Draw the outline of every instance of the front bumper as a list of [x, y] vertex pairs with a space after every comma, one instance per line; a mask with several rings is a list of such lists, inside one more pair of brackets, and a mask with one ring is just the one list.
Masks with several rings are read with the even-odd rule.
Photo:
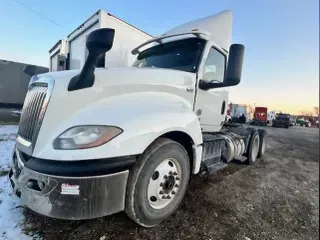
[[276, 121], [274, 125], [277, 127], [289, 127], [290, 125], [290, 123], [288, 122], [280, 121]]
[[254, 121], [253, 119], [250, 123], [250, 125], [256, 125], [261, 126], [259, 125], [263, 126], [267, 125], [267, 122], [266, 121], [254, 119]]
[[21, 199], [23, 205], [40, 214], [55, 218], [73, 220], [90, 219], [109, 215], [124, 210], [125, 204], [125, 199], [126, 187], [129, 171], [128, 169], [120, 172], [110, 174], [95, 176], [79, 176], [75, 177], [69, 176], [58, 176], [37, 172], [26, 167], [17, 154], [13, 154], [13, 166], [9, 173], [9, 179], [14, 191]]

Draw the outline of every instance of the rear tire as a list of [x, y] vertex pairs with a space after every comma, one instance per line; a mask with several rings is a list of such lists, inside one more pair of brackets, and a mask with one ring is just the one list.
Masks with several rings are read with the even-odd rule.
[[250, 138], [248, 151], [246, 155], [247, 157], [247, 161], [249, 165], [253, 165], [256, 163], [258, 155], [260, 144], [260, 140], [259, 133], [256, 129], [255, 131], [252, 131]]
[[176, 211], [184, 196], [189, 182], [190, 172], [190, 162], [188, 154], [183, 146], [176, 142], [166, 138], [159, 138], [145, 150], [145, 151], [139, 158], [133, 168], [130, 172], [128, 180], [125, 211], [128, 216], [139, 225], [146, 227], [151, 227], [158, 224], [167, 218]]
[[260, 140], [259, 149], [257, 157], [260, 158], [262, 158], [265, 152], [267, 145], [267, 131], [262, 129], [259, 129], [258, 131]]

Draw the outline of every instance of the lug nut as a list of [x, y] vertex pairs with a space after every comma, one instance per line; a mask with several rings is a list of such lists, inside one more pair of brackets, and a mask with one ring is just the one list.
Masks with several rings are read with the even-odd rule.
[[161, 190], [159, 193], [160, 194], [164, 194], [164, 191]]
[[178, 175], [177, 172], [174, 172], [173, 175], [176, 175], [174, 176]]
[[180, 178], [178, 177], [175, 178], [176, 180], [180, 180]]
[[167, 175], [164, 175], [164, 179], [167, 179], [168, 178]]
[[172, 198], [168, 195], [167, 194], [167, 199], [171, 199]]
[[175, 184], [175, 187], [179, 187], [179, 185], [177, 184]]
[[172, 175], [174, 173], [171, 171], [169, 171], [169, 175]]
[[160, 186], [161, 187], [165, 186], [164, 185], [161, 181]]
[[170, 192], [174, 195], [176, 192], [174, 191]]
[[164, 195], [163, 194], [162, 199], [166, 199], [166, 196]]

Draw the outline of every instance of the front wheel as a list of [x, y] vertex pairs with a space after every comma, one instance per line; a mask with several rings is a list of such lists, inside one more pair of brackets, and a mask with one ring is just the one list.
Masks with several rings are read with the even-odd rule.
[[187, 153], [183, 146], [176, 142], [165, 138], [159, 138], [140, 156], [137, 162], [131, 171], [128, 180], [126, 200], [126, 212], [129, 217], [138, 224], [145, 227], [151, 227], [158, 224], [167, 218], [176, 211], [184, 196], [189, 182], [190, 172], [190, 161]]

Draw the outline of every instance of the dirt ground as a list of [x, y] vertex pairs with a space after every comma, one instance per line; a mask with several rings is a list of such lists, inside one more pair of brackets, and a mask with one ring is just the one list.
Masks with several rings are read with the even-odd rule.
[[256, 166], [249, 166], [235, 162], [222, 171], [208, 176], [192, 176], [189, 189], [181, 206], [177, 212], [162, 224], [150, 229], [138, 227], [122, 213], [98, 219], [85, 221], [70, 221], [56, 220], [41, 216], [26, 209], [24, 213], [26, 219], [25, 232], [35, 234], [49, 240], [66, 239], [102, 239], [216, 239], [242, 239], [246, 240], [255, 239], [318, 239], [319, 233], [319, 129], [296, 127], [288, 129], [265, 127], [268, 132], [269, 140], [266, 155]]

